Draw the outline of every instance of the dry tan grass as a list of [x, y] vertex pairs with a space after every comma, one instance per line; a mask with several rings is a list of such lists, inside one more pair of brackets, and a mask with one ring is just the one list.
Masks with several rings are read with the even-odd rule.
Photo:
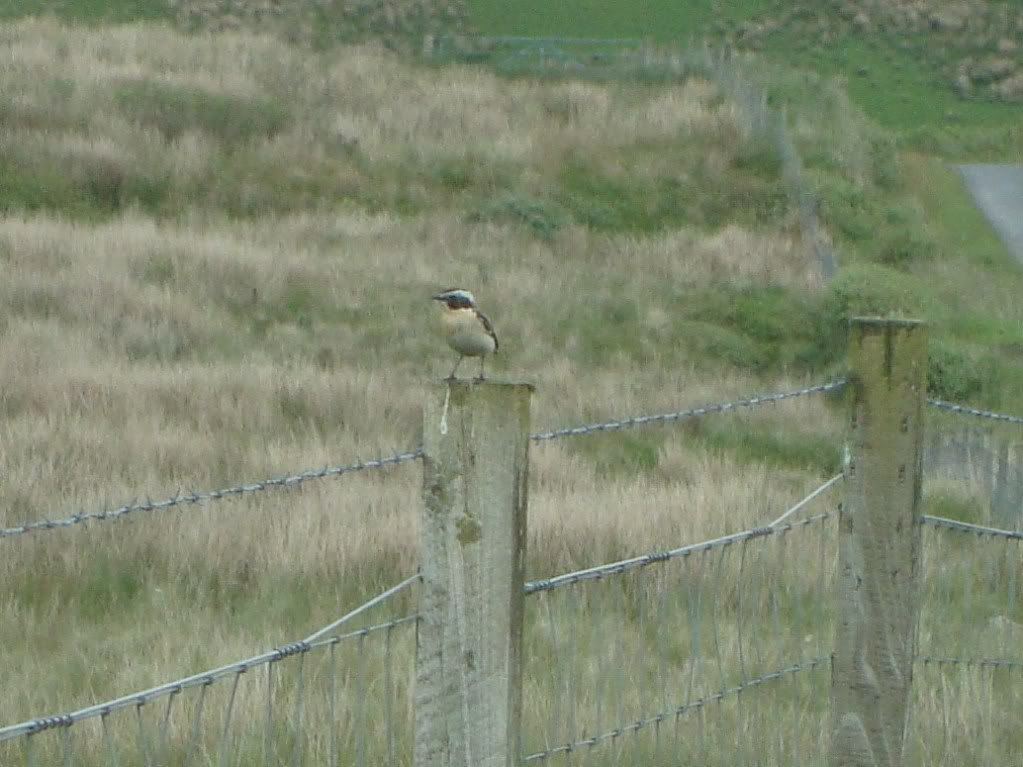
[[[536, 382], [536, 428], [670, 409], [803, 383], [798, 376], [757, 377], [709, 360], [676, 323], [687, 296], [713, 284], [770, 283], [799, 293], [819, 287], [806, 253], [784, 222], [762, 230], [735, 221], [711, 231], [681, 225], [651, 234], [602, 232], [568, 222], [545, 240], [520, 224], [469, 217], [457, 191], [446, 196], [421, 175], [436, 163], [465, 160], [476, 191], [505, 183], [488, 177], [494, 167], [525, 190], [540, 193], [575, 152], [598, 156], [611, 176], [654, 174], [651, 158], [626, 159], [637, 142], [685, 141], [713, 167], [727, 167], [739, 140], [733, 110], [704, 82], [658, 88], [504, 81], [470, 68], [418, 71], [372, 48], [307, 57], [267, 37], [234, 34], [189, 38], [153, 26], [73, 31], [44, 21], [0, 28], [9, 67], [0, 67], [0, 85], [16, 105], [0, 143], [30, 171], [51, 161], [85, 177], [170, 179], [169, 208], [80, 217], [11, 212], [0, 218], [0, 477], [0, 525], [31, 520], [363, 458], [417, 445], [422, 389], [446, 370], [450, 357], [426, 323], [430, 291], [458, 282], [473, 288], [502, 336], [495, 375]], [[231, 501], [1, 542], [0, 641], [8, 653], [0, 669], [0, 722], [69, 709], [232, 660], [306, 634], [415, 568], [418, 468], [407, 466]], [[821, 479], [807, 468], [782, 468], [707, 447], [706, 432], [692, 425], [552, 443], [533, 450], [529, 574], [537, 577], [766, 523]], [[232, 140], [193, 125], [171, 138], [118, 107], [117, 84], [142, 81], [230, 96], [259, 116], [263, 96], [288, 106], [287, 118], [272, 130]], [[836, 434], [839, 419], [817, 398], [787, 403], [744, 418], [737, 430], [807, 437]], [[256, 207], [257, 216], [230, 217], [228, 200], [261, 199], [288, 173], [336, 176], [333, 192], [290, 210]], [[402, 214], [367, 199], [399, 188], [423, 202]], [[593, 327], [611, 327], [607, 354], [594, 352]], [[796, 591], [818, 585], [810, 566], [793, 574]], [[233, 179], [216, 175], [241, 155], [249, 166]], [[359, 160], [340, 161], [337, 146], [357, 148]], [[338, 188], [352, 192], [341, 205], [326, 204]], [[636, 309], [631, 321], [614, 320], [617, 307]]]

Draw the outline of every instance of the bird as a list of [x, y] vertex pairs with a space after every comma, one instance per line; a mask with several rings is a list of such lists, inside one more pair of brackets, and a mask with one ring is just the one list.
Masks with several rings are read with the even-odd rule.
[[460, 355], [447, 380], [454, 380], [457, 369], [465, 356], [480, 357], [480, 374], [477, 380], [485, 380], [485, 356], [497, 351], [499, 347], [497, 336], [489, 319], [478, 310], [475, 298], [470, 291], [460, 288], [451, 288], [432, 295], [432, 300], [439, 302], [442, 306], [441, 326], [448, 345]]

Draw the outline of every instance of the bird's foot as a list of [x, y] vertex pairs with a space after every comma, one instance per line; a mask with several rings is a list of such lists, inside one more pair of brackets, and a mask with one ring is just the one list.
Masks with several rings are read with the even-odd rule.
[[477, 383], [484, 382], [487, 380], [485, 376], [481, 374], [473, 379], [473, 381]]

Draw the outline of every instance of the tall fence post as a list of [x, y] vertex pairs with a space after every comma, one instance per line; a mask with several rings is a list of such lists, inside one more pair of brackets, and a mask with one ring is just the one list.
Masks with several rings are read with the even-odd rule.
[[902, 767], [913, 672], [915, 634], [918, 612], [923, 414], [926, 397], [927, 327], [917, 321], [856, 318], [851, 322], [849, 354], [851, 399], [844, 502], [840, 515], [838, 561], [838, 610], [832, 665], [830, 767]]
[[414, 766], [419, 767], [509, 767], [520, 759], [521, 681], [528, 454], [532, 386], [525, 384], [448, 382], [429, 390], [424, 411], [424, 482], [422, 511], [419, 519], [422, 578], [416, 664]]

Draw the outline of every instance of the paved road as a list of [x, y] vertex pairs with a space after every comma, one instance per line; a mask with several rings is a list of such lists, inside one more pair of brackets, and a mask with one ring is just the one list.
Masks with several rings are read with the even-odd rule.
[[978, 206], [986, 215], [1010, 251], [1023, 262], [1023, 165], [972, 164], [958, 166]]

